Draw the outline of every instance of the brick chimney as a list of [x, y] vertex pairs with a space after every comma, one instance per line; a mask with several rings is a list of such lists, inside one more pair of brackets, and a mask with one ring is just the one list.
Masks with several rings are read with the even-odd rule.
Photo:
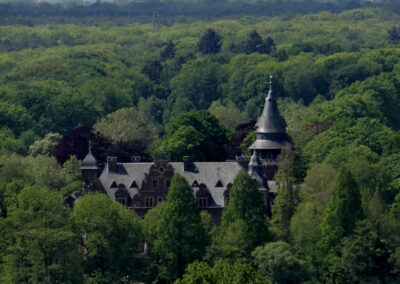
[[116, 173], [117, 171], [117, 157], [107, 157], [107, 167], [108, 173]]

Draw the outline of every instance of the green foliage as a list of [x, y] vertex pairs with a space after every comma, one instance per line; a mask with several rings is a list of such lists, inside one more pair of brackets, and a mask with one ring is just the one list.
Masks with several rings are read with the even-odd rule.
[[135, 108], [123, 108], [108, 115], [93, 126], [94, 130], [101, 133], [106, 137], [110, 138], [114, 143], [118, 142], [123, 141], [125, 142], [135, 140], [145, 140], [148, 145], [154, 143], [157, 138], [157, 130], [155, 126], [152, 122], [145, 119], [141, 115]]
[[218, 119], [220, 123], [229, 129], [233, 129], [240, 124], [245, 123], [247, 120], [246, 114], [240, 112], [238, 108], [232, 103], [231, 102], [226, 105], [222, 105], [220, 101], [214, 101], [210, 106], [208, 110], [208, 111]]
[[308, 272], [306, 268], [305, 262], [297, 257], [290, 245], [281, 241], [276, 242], [272, 242], [256, 248], [252, 255], [255, 259], [255, 263], [258, 267], [258, 271], [272, 283], [300, 283], [309, 279]]
[[[79, 236], [74, 234], [67, 221], [68, 209], [62, 205], [62, 199], [60, 194], [35, 186], [25, 186], [16, 194], [6, 196], [6, 203], [15, 203], [15, 207], [9, 206], [7, 218], [0, 220], [0, 227], [2, 227], [2, 239], [0, 248], [3, 253], [0, 262], [0, 278], [2, 283], [16, 283], [20, 282], [39, 283], [76, 283], [82, 281], [82, 259], [79, 244]], [[7, 191], [10, 192], [11, 188], [7, 185]]]
[[295, 177], [294, 158], [295, 158], [293, 150], [289, 147], [283, 148], [278, 158], [278, 170], [274, 178], [278, 185], [277, 195], [272, 206], [272, 211], [271, 230], [277, 239], [287, 241], [289, 240], [290, 233], [289, 229], [290, 221], [294, 213], [296, 205], [298, 201], [298, 192], [295, 188]]
[[331, 281], [343, 283], [370, 282], [395, 282], [398, 277], [391, 274], [392, 266], [389, 260], [390, 255], [390, 251], [387, 244], [379, 237], [377, 233], [368, 222], [363, 221], [358, 224], [354, 230], [354, 234], [346, 238], [342, 241], [341, 256], [340, 258], [332, 258], [328, 276]]
[[119, 204], [110, 200], [109, 197], [103, 194], [87, 194], [78, 200], [75, 205], [71, 218], [77, 234], [83, 238], [82, 249], [85, 255], [84, 266], [84, 272], [91, 281], [100, 276], [108, 277], [113, 281], [120, 281], [121, 278], [134, 279], [137, 277], [138, 269], [138, 264], [137, 253], [142, 236], [142, 232], [139, 219], [136, 215]]
[[193, 112], [181, 114], [173, 121], [167, 124], [166, 129], [166, 134], [160, 141], [156, 149], [156, 152], [162, 152], [168, 155], [171, 160], [176, 161], [181, 161], [183, 156], [189, 155], [193, 160], [200, 161], [208, 160], [211, 161], [215, 161], [224, 160], [224, 147], [227, 143], [227, 130], [219, 124], [216, 118], [206, 111], [199, 111], [197, 112]]
[[63, 137], [60, 134], [56, 133], [47, 133], [43, 139], [35, 141], [30, 147], [29, 145], [29, 154], [33, 156], [42, 155], [46, 155], [50, 156], [53, 155], [55, 148]]
[[230, 199], [224, 210], [222, 217], [220, 233], [218, 240], [221, 247], [221, 256], [228, 259], [232, 255], [244, 257], [249, 255], [251, 250], [267, 241], [269, 237], [268, 229], [266, 219], [266, 208], [262, 201], [260, 193], [255, 182], [248, 173], [242, 170], [238, 174], [235, 178], [233, 186], [230, 192]]
[[188, 266], [182, 279], [175, 282], [177, 284], [198, 284], [209, 283], [213, 284], [232, 283], [236, 284], [243, 283], [250, 283], [259, 284], [263, 283], [267, 284], [271, 283], [265, 279], [252, 267], [248, 264], [237, 262], [233, 264], [234, 265], [222, 262], [217, 262], [214, 267], [210, 267], [207, 263], [203, 262], [194, 262]]
[[362, 219], [363, 213], [361, 206], [361, 196], [357, 185], [348, 169], [341, 167], [335, 179], [335, 185], [333, 190], [331, 199], [329, 202], [325, 211], [323, 221], [321, 225], [322, 233], [322, 238], [320, 244], [323, 251], [337, 253], [337, 248], [342, 238], [350, 235], [353, 231], [357, 220]]
[[224, 73], [220, 65], [207, 59], [198, 59], [190, 61], [183, 65], [179, 74], [172, 78], [170, 82], [171, 96], [169, 100], [173, 99], [173, 114], [175, 115], [180, 113], [194, 110], [207, 109], [212, 102], [222, 97], [222, 91], [220, 86], [224, 79]]
[[212, 54], [220, 52], [222, 43], [222, 38], [216, 31], [212, 29], [208, 29], [201, 37], [198, 43], [198, 48], [201, 53], [206, 54]]
[[185, 179], [180, 175], [176, 174], [172, 179], [166, 202], [159, 210], [158, 220], [149, 219], [155, 221], [156, 229], [149, 235], [154, 237], [152, 253], [160, 264], [165, 268], [165, 273], [161, 273], [160, 277], [171, 281], [182, 277], [185, 267], [190, 263], [201, 258], [205, 251], [205, 246], [207, 242], [206, 232], [201, 225], [201, 219], [193, 195], [192, 190]]

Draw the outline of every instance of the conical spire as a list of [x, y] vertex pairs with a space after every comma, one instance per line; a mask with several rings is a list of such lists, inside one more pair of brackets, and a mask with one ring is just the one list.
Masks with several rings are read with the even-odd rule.
[[89, 149], [88, 153], [82, 162], [81, 169], [86, 169], [84, 170], [91, 169], [98, 169], [97, 162], [96, 158], [93, 155], [91, 149], [91, 142], [89, 139]]
[[259, 118], [257, 124], [257, 133], [286, 133], [286, 124], [285, 120], [281, 116], [277, 106], [276, 99], [273, 94], [272, 83], [273, 78], [271, 74], [269, 84], [270, 86], [268, 94], [266, 98], [264, 108], [262, 114]]
[[255, 180], [258, 186], [258, 188], [266, 188], [265, 184], [262, 177], [263, 176], [262, 169], [262, 165], [260, 161], [259, 154], [258, 150], [254, 150], [248, 166], [249, 166], [248, 172], [251, 177]]
[[262, 166], [260, 162], [259, 155], [259, 154], [257, 150], [254, 150], [249, 163], [249, 173], [251, 176], [250, 169], [250, 168], [255, 167], [260, 167]]

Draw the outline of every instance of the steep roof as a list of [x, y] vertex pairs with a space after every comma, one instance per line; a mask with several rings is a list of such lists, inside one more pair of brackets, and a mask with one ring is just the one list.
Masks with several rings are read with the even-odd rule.
[[81, 169], [85, 170], [94, 169], [92, 170], [97, 170], [98, 168], [97, 161], [95, 157], [93, 155], [91, 151], [91, 144], [89, 140], [89, 149], [88, 153], [84, 159], [83, 160], [81, 165]]
[[286, 123], [284, 119], [280, 114], [277, 105], [276, 99], [273, 94], [272, 89], [272, 77], [271, 75], [270, 88], [268, 94], [266, 98], [264, 108], [262, 114], [259, 118], [257, 122], [257, 133], [286, 133]]
[[[233, 184], [234, 179], [238, 172], [243, 168], [236, 162], [193, 162], [194, 168], [197, 170], [191, 171], [184, 171], [184, 164], [181, 162], [172, 162], [168, 163], [173, 167], [175, 174], [178, 173], [185, 177], [189, 185], [193, 185], [196, 180], [198, 185], [204, 184], [207, 188], [211, 195], [213, 202], [210, 206], [220, 207], [224, 207], [224, 193], [229, 183]], [[123, 184], [132, 198], [139, 192], [137, 188], [129, 188], [134, 180], [140, 188], [153, 163], [117, 163], [117, 171], [114, 173], [103, 172], [99, 178], [109, 197], [114, 200], [117, 188], [110, 188], [114, 181], [118, 185]], [[194, 195], [200, 188], [192, 186]], [[222, 183], [223, 187], [218, 186]]]
[[277, 105], [276, 99], [273, 94], [272, 89], [272, 77], [271, 75], [270, 87], [268, 95], [266, 98], [264, 108], [262, 114], [259, 118], [256, 125], [257, 127], [257, 140], [248, 148], [255, 151], [255, 149], [262, 150], [268, 150], [281, 149], [289, 145], [291, 145], [288, 141], [286, 135], [286, 123], [284, 119], [280, 114]]

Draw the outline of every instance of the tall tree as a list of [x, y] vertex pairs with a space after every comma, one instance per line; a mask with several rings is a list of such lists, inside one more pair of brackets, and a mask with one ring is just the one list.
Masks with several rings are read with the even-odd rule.
[[263, 41], [261, 37], [257, 32], [258, 31], [253, 30], [250, 34], [246, 42], [245, 47], [245, 53], [249, 54], [251, 53], [258, 52], [262, 53], [259, 51], [261, 50], [265, 47], [262, 45], [264, 45]]
[[[230, 193], [230, 198], [228, 203], [224, 210], [221, 222], [221, 229], [219, 238], [222, 246], [226, 245], [225, 241], [230, 241], [226, 237], [236, 231], [235, 235], [244, 234], [245, 243], [246, 245], [241, 248], [248, 250], [245, 252], [240, 254], [248, 255], [255, 247], [262, 244], [268, 240], [269, 235], [266, 220], [266, 206], [263, 204], [260, 193], [255, 182], [248, 173], [242, 170], [237, 175]], [[238, 248], [240, 242], [236, 242]], [[236, 250], [235, 245], [232, 248]]]
[[172, 41], [168, 41], [168, 42], [163, 49], [160, 54], [160, 59], [163, 61], [167, 61], [165, 60], [170, 59], [174, 58], [176, 50], [175, 49], [175, 45]]
[[[80, 236], [74, 234], [68, 220], [68, 210], [62, 203], [62, 195], [37, 186], [26, 186], [16, 195], [6, 194], [5, 199], [8, 206], [8, 214], [6, 218], [0, 220], [1, 239], [0, 244], [1, 257], [0, 262], [0, 283], [82, 283], [82, 252], [79, 246]], [[17, 187], [13, 186], [14, 192]]]
[[389, 30], [387, 30], [389, 42], [396, 44], [397, 43], [400, 41], [400, 27], [397, 27], [393, 25]]
[[341, 167], [336, 177], [333, 192], [324, 215], [323, 221], [321, 225], [322, 233], [322, 238], [319, 244], [322, 250], [326, 252], [337, 252], [336, 250], [342, 238], [350, 235], [353, 231], [357, 220], [361, 219], [363, 215], [361, 204], [361, 196], [358, 187], [349, 170], [344, 167]]
[[211, 54], [220, 52], [222, 43], [222, 38], [216, 31], [212, 29], [208, 29], [201, 37], [198, 43], [198, 48], [201, 53], [206, 54]]
[[110, 200], [108, 196], [101, 194], [88, 194], [78, 200], [71, 215], [72, 221], [76, 228], [78, 234], [83, 237], [83, 250], [86, 252], [85, 257], [84, 267], [87, 277], [96, 283], [97, 279], [103, 278], [108, 279], [108, 283], [119, 281], [124, 278], [130, 280], [135, 280], [138, 266], [137, 252], [141, 238], [141, 228], [139, 218], [129, 210], [117, 203]]
[[158, 60], [147, 60], [141, 70], [142, 73], [146, 75], [153, 81], [154, 81], [158, 82], [160, 78], [163, 67], [160, 61]]
[[275, 176], [278, 185], [277, 196], [272, 207], [272, 214], [271, 229], [278, 239], [288, 241], [290, 234], [289, 227], [290, 229], [290, 221], [295, 211], [296, 202], [298, 201], [297, 192], [294, 188], [295, 184], [294, 152], [291, 147], [285, 147], [282, 151], [278, 158], [278, 164], [279, 162], [278, 170]]
[[175, 120], [167, 124], [166, 129], [166, 134], [158, 145], [156, 151], [160, 152], [160, 151], [168, 155], [170, 159], [177, 161], [181, 161], [183, 156], [188, 155], [193, 159], [199, 161], [209, 160], [210, 161], [220, 161], [225, 159], [225, 152], [224, 147], [227, 143], [227, 129], [219, 124], [217, 119], [208, 112], [206, 111], [198, 111], [196, 112], [192, 112], [180, 114]]
[[172, 179], [166, 202], [160, 210], [159, 218], [156, 224], [156, 228], [154, 246], [152, 252], [162, 265], [166, 268], [166, 272], [164, 276], [168, 281], [172, 281], [178, 278], [182, 278], [186, 265], [201, 258], [205, 251], [205, 246], [207, 242], [206, 232], [201, 224], [201, 220], [192, 191], [185, 178], [177, 173]]
[[301, 283], [309, 279], [309, 275], [304, 261], [298, 258], [290, 245], [281, 241], [276, 242], [271, 242], [263, 246], [257, 247], [252, 254], [255, 260], [255, 264], [257, 265], [259, 272], [273, 283]]

